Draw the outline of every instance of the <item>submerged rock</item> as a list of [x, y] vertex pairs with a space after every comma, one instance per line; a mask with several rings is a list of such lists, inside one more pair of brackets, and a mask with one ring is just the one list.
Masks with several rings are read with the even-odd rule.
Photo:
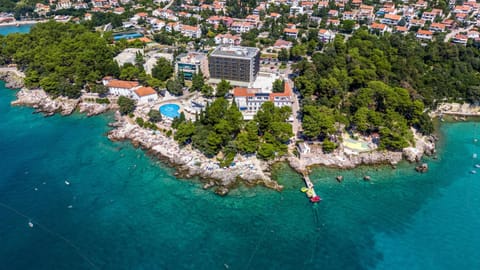
[[424, 173], [426, 173], [427, 172], [429, 168], [427, 163], [422, 163], [422, 164], [418, 166], [415, 168], [417, 172]]

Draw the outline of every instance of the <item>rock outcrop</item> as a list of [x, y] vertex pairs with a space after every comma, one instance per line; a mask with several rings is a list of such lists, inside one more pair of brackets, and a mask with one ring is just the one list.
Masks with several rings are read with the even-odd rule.
[[197, 176], [205, 180], [208, 183], [204, 187], [208, 188], [216, 186], [216, 193], [220, 195], [224, 195], [228, 193], [229, 189], [237, 185], [239, 181], [248, 185], [262, 185], [277, 190], [281, 190], [282, 186], [270, 179], [268, 171], [264, 171], [263, 168], [270, 168], [254, 157], [247, 158], [238, 155], [234, 166], [221, 168], [216, 160], [207, 157], [197, 150], [191, 148], [191, 146], [181, 147], [171, 138], [158, 131], [147, 130], [127, 121], [128, 119], [117, 114], [117, 122], [112, 125], [117, 127], [108, 133], [108, 138], [113, 141], [130, 140], [134, 146], [144, 148], [148, 153], [177, 168], [177, 175], [181, 177], [191, 178]]
[[92, 116], [101, 114], [111, 110], [115, 110], [118, 109], [118, 105], [110, 103], [111, 104], [103, 104], [84, 102], [80, 102], [78, 105], [79, 112], [87, 114], [87, 116]]
[[5, 81], [5, 86], [8, 88], [14, 89], [18, 89], [24, 87], [23, 78], [22, 74], [20, 72], [7, 70], [7, 71], [0, 70], [0, 80]]
[[40, 89], [30, 90], [23, 87], [17, 94], [17, 99], [10, 104], [14, 105], [18, 105], [29, 106], [35, 108], [38, 112], [45, 113], [48, 117], [48, 115], [52, 115], [58, 112], [63, 115], [70, 115], [76, 108], [79, 103], [79, 99], [71, 99], [64, 97], [60, 97], [53, 99], [44, 91]]

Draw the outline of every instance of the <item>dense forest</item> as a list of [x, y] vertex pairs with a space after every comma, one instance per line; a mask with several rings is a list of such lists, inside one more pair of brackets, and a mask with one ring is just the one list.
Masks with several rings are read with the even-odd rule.
[[458, 46], [439, 41], [422, 45], [412, 36], [391, 35], [379, 36], [370, 34], [365, 30], [358, 30], [346, 41], [340, 36], [324, 48], [324, 52], [313, 54], [311, 62], [304, 60], [295, 65], [299, 75], [295, 80], [296, 86], [303, 97], [303, 125], [305, 137], [309, 139], [320, 139], [331, 138], [338, 130], [336, 123], [342, 123], [349, 131], [356, 131], [365, 135], [376, 133], [380, 134], [380, 148], [398, 150], [408, 145], [413, 137], [409, 127], [414, 127], [426, 135], [434, 130], [425, 108], [434, 106], [436, 102], [446, 99], [453, 99], [476, 103], [480, 102], [480, 51], [473, 47]]
[[207, 106], [198, 116], [196, 122], [186, 121], [184, 117], [176, 118], [171, 126], [178, 129], [175, 134], [175, 138], [181, 145], [191, 144], [206, 155], [211, 157], [216, 155], [221, 151], [223, 155], [221, 162], [222, 166], [229, 166], [233, 159], [236, 153], [249, 154], [254, 154], [263, 159], [270, 159], [287, 152], [287, 144], [293, 135], [291, 125], [285, 122], [291, 114], [291, 109], [288, 107], [276, 108], [272, 102], [265, 102], [255, 117], [252, 121], [245, 122], [235, 102], [230, 103], [229, 101], [223, 98], [218, 98]]
[[104, 75], [120, 75], [118, 65], [112, 60], [115, 53], [115, 47], [109, 46], [106, 40], [97, 33], [91, 31], [82, 25], [51, 22], [34, 25], [29, 34], [11, 34], [6, 37], [0, 36], [0, 65], [15, 63], [20, 69], [25, 71], [26, 75], [25, 84], [30, 87], [36, 87], [40, 86], [47, 92], [55, 96], [61, 95], [75, 98], [79, 96], [81, 90], [86, 83], [99, 81]]

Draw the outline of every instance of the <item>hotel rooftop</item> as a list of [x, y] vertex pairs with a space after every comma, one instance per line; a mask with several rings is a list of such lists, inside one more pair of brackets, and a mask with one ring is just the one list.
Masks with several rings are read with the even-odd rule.
[[260, 49], [252, 47], [230, 46], [218, 46], [211, 54], [211, 56], [225, 57], [246, 58], [251, 58], [256, 56]]

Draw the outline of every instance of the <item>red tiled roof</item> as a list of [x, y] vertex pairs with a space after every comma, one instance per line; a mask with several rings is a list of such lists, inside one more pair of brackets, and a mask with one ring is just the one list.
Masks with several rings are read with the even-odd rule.
[[246, 88], [237, 87], [233, 89], [233, 94], [236, 98], [237, 97], [254, 96], [256, 91], [256, 89], [252, 89]]
[[157, 94], [156, 93], [156, 92], [153, 88], [149, 87], [141, 87], [137, 89], [134, 92], [140, 97], [151, 95]]
[[139, 84], [138, 82], [134, 81], [113, 80], [112, 80], [108, 82], [107, 87], [121, 88], [130, 89], [138, 86]]
[[419, 29], [421, 30], [418, 30], [417, 34], [424, 35], [432, 35], [434, 34], [430, 31], [426, 30]]

